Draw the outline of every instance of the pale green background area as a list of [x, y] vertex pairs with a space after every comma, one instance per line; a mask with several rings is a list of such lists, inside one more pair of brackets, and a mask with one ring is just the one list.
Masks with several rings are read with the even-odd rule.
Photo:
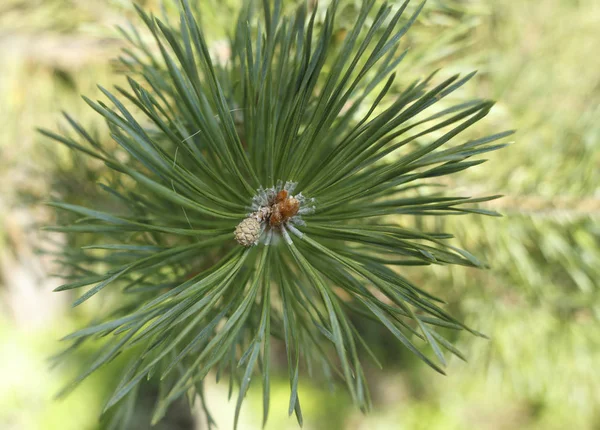
[[[388, 340], [369, 337], [386, 360], [385, 370], [368, 369], [376, 408], [367, 417], [352, 408], [341, 386], [333, 393], [318, 381], [303, 380], [300, 390], [306, 429], [600, 429], [600, 322], [600, 54], [600, 3], [596, 0], [490, 0], [432, 1], [404, 43], [411, 46], [410, 60], [398, 72], [401, 84], [443, 66], [441, 76], [478, 69], [480, 73], [459, 97], [489, 97], [499, 101], [478, 132], [517, 128], [516, 144], [490, 155], [488, 163], [446, 180], [454, 195], [506, 194], [505, 198], [488, 205], [506, 214], [504, 218], [458, 217], [437, 222], [446, 230], [458, 234], [458, 243], [492, 264], [490, 271], [441, 267], [413, 270], [407, 275], [446, 298], [452, 311], [492, 338], [488, 341], [463, 335], [456, 340], [469, 359], [469, 364], [450, 357], [446, 377], [438, 375], [397, 347], [389, 348]], [[133, 16], [127, 0], [0, 0], [0, 344], [0, 430], [98, 429], [98, 413], [118, 370], [118, 362], [96, 373], [67, 399], [54, 403], [52, 396], [76, 370], [62, 367], [51, 371], [45, 359], [59, 349], [58, 339], [86, 321], [103, 302], [101, 298], [73, 312], [67, 295], [50, 293], [61, 281], [52, 277], [49, 261], [34, 252], [40, 241], [36, 223], [48, 222], [53, 214], [33, 202], [46, 199], [57, 189], [72, 195], [91, 191], [96, 178], [80, 163], [34, 133], [35, 126], [55, 127], [64, 108], [86, 124], [102, 126], [78, 94], [99, 98], [96, 82], [108, 87], [123, 78], [112, 74], [109, 60], [117, 55], [121, 43], [111, 27]], [[295, 418], [287, 418], [288, 385], [281, 367], [273, 381], [268, 429], [296, 429]], [[231, 428], [234, 404], [227, 401], [227, 386], [214, 384], [211, 378], [206, 395], [221, 429]], [[237, 2], [206, 1], [208, 34], [221, 39]], [[262, 411], [260, 387], [254, 385], [242, 412], [241, 429], [259, 429]], [[351, 25], [355, 2], [348, 0], [340, 20]], [[145, 1], [148, 7], [156, 7], [156, 1]]]

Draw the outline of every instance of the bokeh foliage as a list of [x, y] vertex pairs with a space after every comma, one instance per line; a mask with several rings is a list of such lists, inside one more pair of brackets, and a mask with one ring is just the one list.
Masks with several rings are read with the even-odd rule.
[[[412, 269], [408, 275], [448, 298], [453, 312], [466, 317], [469, 324], [492, 336], [490, 341], [466, 337], [457, 339], [470, 363], [451, 360], [447, 377], [440, 377], [398, 350], [388, 350], [389, 340], [377, 331], [385, 357], [386, 376], [373, 380], [375, 410], [367, 417], [350, 413], [331, 416], [330, 410], [347, 408], [349, 400], [323, 391], [317, 385], [301, 387], [307, 398], [320, 399], [305, 407], [316, 418], [306, 423], [308, 428], [407, 428], [411, 429], [488, 428], [596, 428], [600, 423], [597, 407], [600, 397], [594, 366], [600, 359], [600, 332], [596, 329], [600, 315], [600, 229], [597, 222], [600, 217], [600, 122], [600, 58], [594, 53], [599, 41], [600, 4], [593, 0], [574, 2], [551, 0], [516, 2], [510, 1], [459, 0], [449, 2], [431, 1], [407, 40], [414, 48], [402, 71], [407, 80], [424, 75], [441, 65], [443, 75], [479, 69], [475, 82], [460, 94], [466, 99], [473, 96], [499, 100], [488, 122], [491, 130], [518, 128], [517, 145], [491, 156], [491, 162], [469, 173], [454, 177], [449, 186], [471, 196], [500, 191], [508, 197], [489, 205], [507, 215], [499, 221], [466, 215], [438, 221], [425, 217], [418, 222], [459, 234], [461, 245], [492, 264], [488, 272], [463, 268]], [[87, 166], [52, 148], [32, 133], [35, 126], [54, 126], [59, 108], [81, 112], [80, 121], [95, 117], [78, 97], [79, 93], [98, 95], [93, 85], [98, 81], [106, 87], [120, 79], [109, 73], [106, 59], [114, 55], [119, 45], [108, 25], [118, 23], [131, 12], [126, 2], [43, 1], [37, 2], [7, 0], [0, 5], [0, 92], [2, 206], [10, 210], [27, 206], [32, 197], [44, 199], [52, 188], [74, 197], [79, 193], [98, 193], [89, 183], [103, 175], [101, 166]], [[20, 411], [6, 399], [0, 397], [0, 424], [17, 422]], [[92, 426], [99, 406], [79, 405], [88, 425]], [[0, 334], [3, 345], [18, 328], [5, 318]], [[42, 358], [49, 343], [32, 338], [32, 355]], [[100, 401], [101, 380], [88, 383], [91, 402]], [[275, 429], [296, 423], [276, 414], [268, 424]], [[348, 1], [346, 11], [349, 28], [359, 2]], [[215, 34], [221, 34], [227, 19], [215, 12]], [[79, 55], [65, 55], [66, 41], [79, 50]], [[48, 392], [48, 378], [39, 376], [40, 391]], [[260, 423], [260, 412], [246, 416], [249, 423]], [[18, 393], [22, 386], [14, 381], [8, 391]], [[90, 309], [83, 309], [78, 317], [87, 321]], [[280, 396], [287, 401], [284, 380]], [[272, 411], [284, 410], [274, 403]], [[256, 411], [260, 400], [256, 390]]]

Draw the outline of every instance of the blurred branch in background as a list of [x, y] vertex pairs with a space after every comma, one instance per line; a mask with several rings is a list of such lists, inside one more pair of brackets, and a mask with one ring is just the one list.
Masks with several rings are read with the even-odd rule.
[[[315, 386], [300, 387], [306, 401], [307, 429], [561, 429], [566, 428], [591, 429], [600, 427], [600, 398], [594, 364], [600, 362], [600, 229], [597, 224], [600, 217], [600, 57], [596, 52], [600, 42], [600, 3], [594, 0], [564, 1], [455, 0], [430, 2], [408, 38], [411, 51], [400, 73], [402, 85], [440, 66], [442, 75], [479, 69], [476, 83], [463, 96], [499, 99], [489, 122], [490, 129], [518, 128], [516, 145], [492, 155], [494, 170], [483, 168], [452, 178], [465, 195], [484, 195], [491, 190], [501, 190], [507, 197], [480, 206], [506, 215], [501, 221], [464, 215], [437, 221], [424, 217], [415, 222], [458, 233], [456, 241], [491, 263], [490, 271], [448, 267], [410, 270], [407, 275], [422, 280], [431, 292], [443, 292], [454, 312], [491, 337], [490, 341], [456, 338], [470, 363], [451, 359], [447, 377], [441, 378], [398, 350], [389, 350], [387, 337], [375, 331], [372, 337], [381, 339], [379, 351], [388, 374], [372, 381], [375, 409], [368, 417], [346, 410], [350, 400]], [[53, 127], [61, 108], [77, 113], [79, 122], [94, 126], [106, 140], [106, 131], [79, 98], [79, 93], [96, 96], [96, 81], [107, 87], [123, 78], [111, 73], [110, 62], [122, 44], [112, 25], [123, 24], [132, 13], [128, 1], [40, 0], [4, 0], [0, 5], [0, 174], [3, 186], [0, 195], [0, 378], [4, 385], [0, 395], [0, 428], [15, 429], [95, 428], [103, 396], [114, 377], [110, 368], [84, 385], [84, 389], [61, 403], [52, 403], [51, 395], [70, 375], [69, 368], [49, 372], [43, 360], [58, 349], [55, 341], [76, 324], [64, 315], [65, 303], [50, 292], [54, 283], [47, 257], [34, 254], [42, 245], [36, 226], [47, 221], [51, 215], [37, 203], [56, 191], [75, 201], [83, 193], [106, 199], [94, 183], [104, 177], [103, 165], [86, 164], [36, 137], [35, 126]], [[222, 39], [235, 0], [221, 5], [208, 0], [207, 34]], [[277, 413], [288, 396], [283, 378], [273, 386], [273, 413], [267, 429], [297, 428], [295, 422]], [[226, 405], [226, 387], [208, 386], [221, 429], [229, 426], [231, 405]], [[247, 406], [244, 428], [260, 428], [260, 415]], [[350, 29], [358, 1], [346, 0], [345, 18]], [[145, 1], [145, 6], [160, 12], [159, 1]], [[91, 310], [83, 308], [75, 317], [88, 320]], [[254, 390], [250, 401], [258, 409], [260, 393]], [[47, 240], [42, 247], [52, 250]]]

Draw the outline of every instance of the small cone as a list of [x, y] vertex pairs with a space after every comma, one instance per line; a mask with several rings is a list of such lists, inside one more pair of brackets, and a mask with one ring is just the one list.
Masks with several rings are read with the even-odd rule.
[[240, 222], [236, 227], [234, 234], [236, 241], [241, 245], [245, 247], [250, 247], [257, 244], [260, 236], [261, 231], [260, 222], [256, 219], [252, 217], [249, 217]]

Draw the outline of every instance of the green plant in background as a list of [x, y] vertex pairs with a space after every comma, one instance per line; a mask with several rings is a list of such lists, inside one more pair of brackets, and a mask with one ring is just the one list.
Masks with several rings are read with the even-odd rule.
[[[474, 74], [435, 81], [435, 73], [423, 80], [396, 83], [395, 69], [405, 56], [398, 43], [421, 12], [422, 5], [407, 12], [408, 1], [399, 8], [364, 0], [353, 26], [341, 40], [334, 37], [338, 1], [332, 2], [321, 21], [316, 20], [318, 9], [304, 5], [288, 13], [280, 1], [244, 5], [225, 62], [215, 61], [191, 7], [183, 0], [179, 22], [156, 18], [139, 9], [139, 15], [154, 38], [151, 44], [135, 27], [122, 31], [131, 44], [120, 59], [130, 88], [117, 87], [118, 96], [101, 88], [113, 107], [87, 99], [88, 104], [106, 120], [112, 138], [120, 149], [110, 149], [67, 114], [72, 133], [41, 133], [105, 164], [110, 171], [101, 187], [112, 198], [110, 208], [99, 208], [91, 201], [82, 206], [64, 202], [50, 204], [71, 214], [64, 225], [49, 228], [72, 236], [62, 260], [72, 279], [57, 290], [71, 290], [92, 285], [74, 303], [79, 306], [103, 289], [110, 308], [89, 326], [67, 336], [75, 349], [91, 339], [100, 339], [96, 356], [64, 393], [124, 351], [131, 361], [105, 407], [121, 406], [114, 417], [124, 424], [132, 415], [139, 384], [146, 379], [160, 380], [159, 399], [152, 421], [161, 420], [171, 403], [185, 394], [203, 399], [203, 380], [211, 370], [229, 378], [230, 391], [239, 384], [236, 419], [256, 368], [262, 376], [264, 421], [268, 420], [271, 337], [283, 341], [287, 354], [290, 389], [289, 411], [302, 423], [298, 384], [300, 370], [344, 382], [355, 404], [365, 411], [371, 406], [361, 361], [365, 353], [377, 362], [361, 332], [360, 321], [374, 321], [435, 370], [443, 374], [444, 349], [463, 357], [447, 338], [450, 331], [464, 330], [481, 335], [444, 311], [442, 299], [418, 287], [399, 273], [404, 266], [452, 264], [475, 267], [483, 266], [473, 255], [450, 244], [452, 235], [400, 225], [398, 216], [440, 216], [469, 213], [496, 215], [471, 204], [493, 200], [495, 196], [475, 199], [439, 193], [434, 180], [482, 163], [478, 155], [501, 148], [510, 131], [461, 142], [455, 138], [488, 114], [494, 103], [483, 99], [440, 106], [439, 102], [468, 82]], [[385, 97], [392, 86], [401, 87], [395, 98]], [[78, 237], [92, 245], [77, 248]]]

